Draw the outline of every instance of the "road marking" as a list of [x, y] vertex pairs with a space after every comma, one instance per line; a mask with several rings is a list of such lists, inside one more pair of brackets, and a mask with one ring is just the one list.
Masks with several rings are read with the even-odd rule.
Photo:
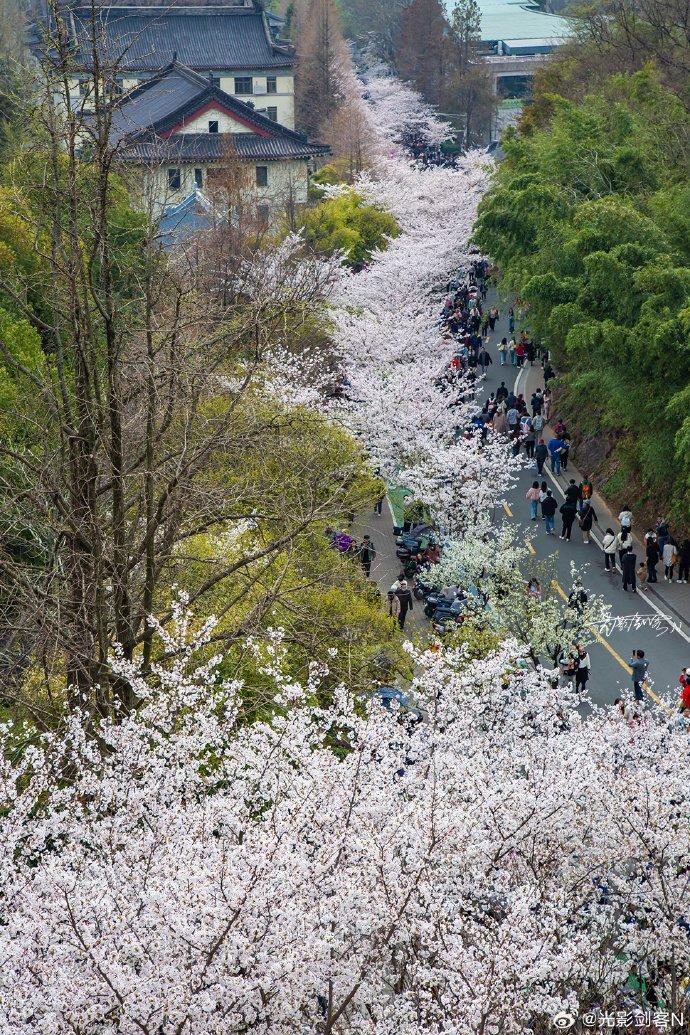
[[513, 513], [509, 506], [506, 502], [503, 502], [503, 508], [506, 514], [509, 518], [513, 518]]
[[[632, 669], [622, 657], [600, 634], [596, 629], [588, 625], [586, 627], [595, 638], [608, 652], [626, 672], [630, 677], [632, 674]], [[651, 688], [648, 683], [644, 682], [642, 687], [645, 691], [655, 702], [666, 710], [669, 711], [665, 704]], [[552, 586], [564, 600], [568, 601], [568, 596], [555, 578], [552, 582]]]
[[[643, 597], [652, 609], [669, 623], [673, 632], [675, 632], [680, 636], [688, 643], [690, 643], [690, 637], [678, 626], [677, 622], [672, 619], [668, 613], [651, 599], [651, 594], [648, 593]], [[565, 497], [565, 492], [555, 476], [548, 466], [545, 466], [545, 470], [549, 477], [563, 497]], [[599, 549], [603, 552], [603, 543], [593, 528], [591, 532], [591, 538]], [[616, 559], [616, 570], [620, 573], [621, 567]]]

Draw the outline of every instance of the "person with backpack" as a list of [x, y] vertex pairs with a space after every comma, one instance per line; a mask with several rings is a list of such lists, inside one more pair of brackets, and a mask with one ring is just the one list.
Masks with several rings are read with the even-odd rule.
[[586, 502], [592, 500], [593, 494], [593, 485], [588, 475], [585, 475], [579, 486], [579, 509], [582, 510]]
[[621, 527], [621, 531], [625, 530], [629, 533], [631, 532], [633, 521], [633, 516], [628, 504], [625, 504], [619, 515], [619, 522]]
[[590, 543], [590, 536], [593, 523], [598, 523], [596, 511], [589, 500], [587, 500], [584, 507], [580, 512], [578, 516], [580, 526], [583, 536], [583, 541], [586, 545]]
[[552, 491], [548, 488], [546, 495], [541, 504], [542, 515], [544, 519], [546, 534], [550, 535], [555, 534], [555, 515], [557, 508], [557, 501], [553, 496]]
[[541, 389], [538, 388], [533, 394], [531, 398], [532, 415], [535, 417], [542, 412], [543, 402], [543, 397]]

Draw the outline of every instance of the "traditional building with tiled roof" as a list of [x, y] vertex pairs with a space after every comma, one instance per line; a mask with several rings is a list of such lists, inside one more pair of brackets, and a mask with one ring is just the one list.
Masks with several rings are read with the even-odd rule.
[[103, 5], [94, 9], [76, 4], [65, 4], [61, 11], [59, 28], [53, 15], [46, 12], [34, 21], [30, 34], [30, 46], [45, 60], [51, 61], [59, 29], [68, 36], [75, 65], [71, 84], [73, 103], [78, 104], [88, 98], [93, 76], [93, 39], [97, 41], [99, 60], [106, 65], [124, 93], [135, 88], [175, 60], [212, 79], [224, 93], [237, 97], [270, 119], [294, 129], [294, 53], [291, 45], [276, 40], [261, 0], [198, 4], [183, 2], [162, 6], [129, 0], [127, 4]]
[[148, 194], [161, 209], [178, 205], [196, 189], [211, 189], [215, 183], [221, 185], [230, 166], [242, 171], [243, 188], [266, 218], [290, 205], [306, 203], [309, 163], [330, 153], [327, 147], [309, 142], [305, 136], [273, 121], [224, 91], [212, 80], [174, 60], [168, 67], [116, 101], [112, 117], [111, 140], [119, 161], [130, 167], [142, 167]]

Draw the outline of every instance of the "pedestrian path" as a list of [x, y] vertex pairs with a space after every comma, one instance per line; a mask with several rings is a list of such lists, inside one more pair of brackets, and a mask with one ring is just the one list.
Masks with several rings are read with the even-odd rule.
[[[675, 702], [678, 674], [683, 666], [690, 664], [689, 587], [658, 583], [659, 595], [649, 591], [635, 595], [624, 593], [618, 572], [613, 575], [605, 573], [599, 535], [597, 545], [585, 545], [579, 535], [574, 535], [572, 542], [565, 543], [544, 534], [541, 524], [530, 523], [525, 492], [537, 476], [535, 467], [525, 467], [506, 507], [507, 520], [517, 525], [525, 536], [536, 564], [549, 560], [553, 566], [561, 589], [568, 590], [572, 579], [570, 567], [573, 563], [586, 574], [586, 588], [601, 595], [611, 608], [611, 628], [599, 630], [591, 649], [593, 676], [589, 689], [594, 700], [602, 704], [610, 704], [621, 691], [630, 689], [630, 670], [628, 662], [633, 649], [643, 648], [651, 662], [652, 696], [662, 697], [667, 702]], [[501, 366], [496, 346], [502, 337], [508, 337], [507, 306], [501, 303], [495, 292], [490, 292], [486, 304], [497, 304], [502, 313], [488, 346], [493, 361], [481, 390], [482, 395], [495, 391], [502, 381], [529, 400], [534, 389], [543, 384], [541, 366], [517, 368], [510, 365]], [[543, 478], [549, 478], [561, 503], [563, 490], [571, 476], [580, 482], [582, 474], [570, 461], [564, 478], [556, 479], [546, 466]], [[604, 529], [609, 525], [617, 531], [620, 525], [598, 493], [594, 505]], [[516, 332], [528, 328], [528, 322], [517, 321]], [[661, 628], [650, 628], [657, 617]], [[637, 554], [644, 555], [638, 545]]]
[[[381, 516], [373, 512], [361, 516], [353, 532], [359, 543], [364, 534], [369, 534], [376, 550], [376, 556], [372, 565], [371, 577], [379, 589], [382, 599], [382, 607], [386, 607], [387, 592], [398, 577], [401, 571], [401, 563], [396, 554], [396, 545], [393, 533], [394, 517], [389, 501], [385, 499]], [[423, 613], [423, 603], [414, 599], [412, 612], [408, 612], [404, 632], [410, 639], [415, 639], [420, 635], [428, 633], [429, 625]]]
[[[666, 610], [671, 611], [686, 633], [690, 637], [690, 586], [660, 581], [645, 588], [650, 606], [655, 607], [653, 596]], [[616, 533], [620, 527], [617, 514], [612, 511], [609, 505], [595, 489], [593, 496], [593, 505], [598, 517], [598, 525], [593, 528], [592, 537], [599, 549], [603, 551], [602, 540], [605, 528], [611, 527]], [[522, 367], [516, 379], [516, 392], [520, 391], [528, 402], [536, 388], [544, 388], [541, 365]], [[579, 483], [588, 472], [582, 472], [569, 459], [567, 471], [557, 476], [546, 465], [545, 472], [562, 495], [571, 477]], [[639, 536], [639, 529], [632, 533], [638, 560], [645, 560], [645, 547]], [[552, 424], [550, 422], [546, 429], [549, 438], [554, 436]], [[659, 564], [658, 569], [663, 576], [663, 565]], [[552, 421], [558, 415], [552, 413]], [[548, 441], [546, 433], [543, 437]]]

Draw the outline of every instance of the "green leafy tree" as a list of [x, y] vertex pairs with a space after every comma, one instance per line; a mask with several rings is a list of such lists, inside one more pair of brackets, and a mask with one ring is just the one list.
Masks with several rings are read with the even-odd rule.
[[341, 250], [345, 254], [347, 263], [355, 269], [359, 269], [369, 261], [375, 250], [385, 249], [390, 238], [395, 238], [399, 233], [399, 227], [393, 216], [367, 203], [354, 191], [349, 191], [338, 197], [328, 199], [303, 213], [302, 222], [306, 242], [318, 253], [331, 255]]
[[478, 243], [501, 265], [506, 285], [530, 304], [534, 331], [548, 342], [561, 376], [559, 406], [580, 439], [598, 439], [599, 477], [615, 498], [617, 487], [636, 492], [640, 509], [651, 517], [670, 508], [678, 525], [688, 527], [690, 475], [685, 402], [690, 373], [690, 342], [686, 315], [690, 299], [690, 244], [687, 183], [688, 125], [683, 105], [651, 69], [632, 74], [611, 76], [600, 93], [589, 95], [577, 103], [556, 95], [550, 96], [548, 123], [506, 141], [506, 159], [498, 169], [495, 185], [481, 206], [476, 235]]

